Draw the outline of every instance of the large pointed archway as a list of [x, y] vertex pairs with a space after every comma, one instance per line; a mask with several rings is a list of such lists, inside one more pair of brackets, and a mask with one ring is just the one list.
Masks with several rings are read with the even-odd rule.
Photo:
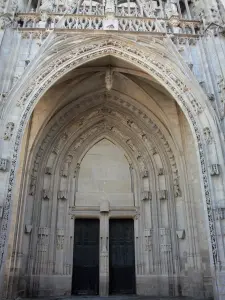
[[[5, 109], [4, 128], [7, 128], [3, 142], [3, 157], [11, 156], [7, 159], [11, 162], [9, 172], [3, 174], [3, 179], [9, 182], [4, 208], [1, 235], [2, 239], [1, 252], [2, 264], [5, 260], [10, 216], [10, 207], [12, 199], [12, 192], [15, 182], [15, 172], [18, 161], [18, 156], [25, 127], [37, 102], [52, 86], [77, 68], [78, 72], [80, 67], [84, 64], [102, 58], [110, 56], [119, 59], [129, 64], [130, 68], [123, 68], [124, 72], [148, 80], [152, 79], [155, 83], [160, 85], [176, 102], [182, 110], [188, 121], [193, 135], [200, 173], [203, 201], [206, 213], [208, 226], [208, 235], [210, 239], [210, 255], [212, 270], [215, 274], [215, 288], [220, 295], [218, 276], [222, 276], [221, 269], [224, 260], [223, 241], [216, 235], [220, 235], [220, 220], [215, 220], [213, 213], [214, 205], [220, 199], [223, 188], [223, 161], [220, 143], [220, 137], [218, 133], [214, 114], [207, 104], [207, 98], [199, 87], [190, 73], [184, 66], [181, 61], [176, 61], [174, 49], [169, 41], [153, 39], [148, 43], [148, 47], [140, 43], [135, 43], [128, 39], [112, 36], [97, 35], [93, 38], [89, 38], [84, 43], [81, 37], [67, 37], [62, 41], [60, 37], [51, 35], [48, 46], [38, 60], [33, 62], [29, 67], [22, 81], [17, 84], [8, 99]], [[154, 131], [154, 140], [156, 133], [164, 143], [165, 152], [171, 152], [173, 148], [177, 147], [176, 143], [170, 146], [170, 142], [164, 139], [163, 131], [155, 124], [156, 116], [152, 112], [146, 99], [133, 106], [134, 100], [125, 96], [121, 99], [121, 92], [114, 91], [107, 93], [104, 89], [104, 93], [81, 97], [81, 104], [75, 107], [76, 114], [83, 106], [87, 97], [90, 103], [99, 100], [117, 103], [126, 110], [132, 109], [132, 114], [136, 114], [137, 122], [147, 122], [145, 130], [141, 132], [141, 142], [139, 137], [134, 141], [129, 137], [123, 142], [128, 152], [133, 153], [137, 160], [136, 167], [142, 170], [137, 179], [137, 186], [146, 185], [143, 181], [144, 173], [148, 174], [151, 170], [145, 170], [143, 166], [151, 164], [142, 161], [141, 149], [136, 145], [148, 143], [147, 135], [151, 127]], [[60, 121], [55, 123], [52, 137], [48, 135], [45, 141], [47, 147], [50, 138], [55, 137], [56, 127], [62, 128], [63, 122], [74, 116], [72, 108], [73, 104], [69, 104], [66, 113], [60, 111], [57, 117]], [[119, 132], [118, 128], [112, 124], [107, 124], [103, 121], [88, 131], [92, 137], [94, 128], [98, 132], [99, 128], [110, 131], [113, 136], [113, 128]], [[176, 172], [171, 171], [174, 176], [171, 184], [176, 191], [177, 198], [180, 194], [178, 179], [182, 174], [178, 176]], [[112, 76], [111, 71], [116, 72], [120, 69], [117, 66], [109, 71], [109, 85]], [[131, 119], [128, 127], [135, 129], [135, 122]], [[107, 73], [103, 64], [97, 72]], [[153, 157], [157, 153], [154, 146], [146, 152], [152, 151]], [[213, 187], [214, 179], [220, 187], [216, 191]], [[35, 184], [31, 183], [32, 189], [30, 196], [35, 193]], [[162, 189], [162, 200], [166, 197], [166, 189]], [[38, 152], [39, 161], [43, 150], [43, 145]], [[161, 161], [158, 157], [156, 164], [160, 170]], [[45, 127], [45, 131], [50, 128], [51, 120]], [[150, 198], [149, 194], [144, 193], [143, 199]], [[171, 132], [167, 131], [168, 139], [172, 139]], [[111, 114], [111, 111], [106, 110], [102, 115]], [[169, 154], [169, 161], [177, 155]], [[57, 51], [54, 50], [53, 39], [57, 46]], [[142, 190], [136, 193], [140, 196], [142, 192], [151, 192]], [[36, 181], [37, 177], [32, 174], [32, 180]], [[135, 65], [138, 69], [130, 72]], [[168, 58], [168, 46], [171, 52]], [[83, 138], [87, 144], [89, 138]], [[29, 84], [27, 78], [32, 78]], [[57, 106], [52, 114], [57, 112]], [[96, 117], [92, 115], [90, 121]], [[149, 115], [153, 117], [149, 122]], [[123, 122], [119, 116], [119, 123]], [[181, 166], [182, 173], [185, 167]], [[170, 170], [174, 168], [173, 162]], [[38, 170], [36, 166], [32, 170]], [[50, 162], [54, 162], [53, 157]], [[125, 129], [125, 137], [127, 133]]]

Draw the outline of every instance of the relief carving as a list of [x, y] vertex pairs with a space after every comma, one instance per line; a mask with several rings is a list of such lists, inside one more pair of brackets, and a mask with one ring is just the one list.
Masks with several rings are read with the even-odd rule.
[[221, 175], [220, 174], [220, 165], [218, 164], [212, 164], [210, 167], [210, 172], [211, 176]]
[[165, 190], [161, 190], [157, 193], [159, 193], [159, 199], [162, 200], [167, 200], [167, 191]]
[[10, 140], [13, 134], [13, 132], [15, 124], [13, 122], [9, 122], [8, 124], [7, 122], [6, 129], [4, 135], [4, 140]]
[[0, 171], [6, 171], [8, 167], [8, 160], [4, 158], [0, 158]]
[[207, 127], [205, 128], [204, 128], [203, 132], [205, 139], [206, 143], [208, 144], [212, 144], [214, 139], [213, 140], [213, 136], [211, 130]]

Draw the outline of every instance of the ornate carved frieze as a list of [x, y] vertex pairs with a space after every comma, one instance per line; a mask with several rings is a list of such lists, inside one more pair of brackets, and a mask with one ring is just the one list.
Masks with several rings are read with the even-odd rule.
[[9, 163], [8, 159], [4, 158], [0, 158], [0, 171], [7, 171], [7, 170]]
[[10, 123], [7, 123], [6, 128], [4, 135], [4, 140], [10, 140], [12, 136], [14, 127], [16, 125], [12, 122], [8, 122]]

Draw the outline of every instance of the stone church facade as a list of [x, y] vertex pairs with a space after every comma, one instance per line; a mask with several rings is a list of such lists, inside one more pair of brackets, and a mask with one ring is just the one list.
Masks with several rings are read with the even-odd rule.
[[0, 265], [0, 299], [14, 299], [21, 297], [58, 296], [74, 294], [98, 294], [102, 296], [127, 293], [156, 296], [187, 296], [204, 299], [212, 297], [217, 300], [225, 299], [225, 56], [225, 0], [11, 0], [0, 0]]

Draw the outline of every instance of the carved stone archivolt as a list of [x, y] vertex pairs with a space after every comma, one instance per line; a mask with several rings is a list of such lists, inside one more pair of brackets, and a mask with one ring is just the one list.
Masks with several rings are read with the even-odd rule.
[[[169, 61], [160, 62], [160, 57], [154, 52], [154, 48], [157, 43], [163, 45], [163, 41], [157, 41], [153, 47], [152, 45], [147, 49], [137, 47], [129, 41], [127, 43], [118, 38], [103, 38], [84, 44], [71, 45], [71, 49], [59, 50], [58, 57], [53, 61], [45, 62], [46, 67], [40, 64], [40, 70], [36, 74], [32, 73], [32, 65], [30, 68], [30, 77], [33, 81], [20, 87], [21, 96], [17, 103], [21, 110], [21, 119], [20, 124], [16, 124], [18, 129], [16, 133], [14, 143], [12, 164], [9, 175], [9, 183], [5, 206], [6, 208], [3, 214], [1, 238], [1, 263], [3, 256], [7, 234], [8, 220], [15, 174], [18, 152], [24, 127], [32, 109], [36, 103], [46, 90], [58, 79], [71, 70], [86, 62], [108, 55], [118, 56], [126, 61], [136, 65], [150, 74], [170, 92], [183, 109], [192, 127], [198, 147], [201, 166], [203, 184], [205, 196], [212, 250], [214, 263], [216, 264], [218, 257], [217, 245], [215, 227], [212, 209], [212, 202], [209, 184], [208, 174], [208, 169], [206, 166], [206, 150], [203, 145], [202, 136], [202, 124], [199, 125], [199, 114], [204, 112], [205, 107], [199, 96], [196, 100], [195, 94], [196, 90], [189, 85], [189, 81], [185, 81], [185, 76], [178, 70], [174, 64], [169, 64]], [[131, 105], [131, 110], [130, 114], [134, 116], [133, 120], [129, 118], [125, 119], [127, 130], [121, 134], [126, 135], [130, 132], [136, 133], [136, 140], [142, 139], [144, 141], [145, 149], [141, 148], [131, 137], [124, 142], [130, 155], [135, 157], [137, 152], [136, 165], [142, 174], [142, 179], [149, 176], [149, 170], [142, 167], [142, 156], [145, 163], [147, 158], [142, 154], [149, 151], [149, 158], [154, 162], [150, 152], [155, 156], [153, 149], [156, 148], [159, 153], [160, 145], [170, 163], [166, 168], [172, 169], [173, 174], [174, 196], [181, 197], [181, 189], [178, 182], [180, 178], [177, 166], [173, 152], [174, 147], [168, 141], [160, 129], [150, 120], [146, 114], [139, 110], [133, 111]], [[72, 117], [73, 111], [63, 112], [59, 117], [58, 121], [53, 125], [44, 138], [41, 146], [36, 154], [33, 171], [30, 179], [29, 190], [28, 192], [30, 196], [35, 196], [37, 183], [38, 167], [42, 158], [46, 153], [47, 146], [53, 141], [57, 131], [68, 119]], [[81, 147], [83, 142], [88, 141], [88, 134], [92, 135], [97, 134], [97, 127], [93, 127], [92, 131], [80, 132], [74, 137], [77, 141], [72, 151], [64, 154], [75, 155], [77, 150]], [[147, 124], [151, 128], [151, 132], [157, 136], [158, 144], [151, 147], [151, 140], [146, 132]], [[70, 163], [63, 160], [61, 166], [62, 176], [66, 181]], [[47, 234], [38, 234], [39, 245], [47, 243]], [[128, 107], [123, 99], [115, 99], [111, 101], [117, 103], [122, 107], [128, 109]], [[46, 175], [52, 177], [52, 168], [55, 162], [53, 158], [52, 166], [46, 166], [45, 170], [49, 170]], [[164, 252], [170, 252], [169, 246], [171, 242], [168, 240], [162, 248]], [[142, 120], [143, 128], [140, 128], [135, 122], [136, 115]], [[60, 155], [56, 148], [62, 148], [55, 144], [52, 152], [55, 156]], [[82, 113], [78, 110], [84, 108], [82, 103], [77, 108], [77, 112]], [[59, 194], [68, 191], [59, 189]], [[143, 130], [140, 137], [140, 129]], [[62, 196], [64, 200], [68, 197]], [[12, 93], [9, 97], [14, 97]]]

